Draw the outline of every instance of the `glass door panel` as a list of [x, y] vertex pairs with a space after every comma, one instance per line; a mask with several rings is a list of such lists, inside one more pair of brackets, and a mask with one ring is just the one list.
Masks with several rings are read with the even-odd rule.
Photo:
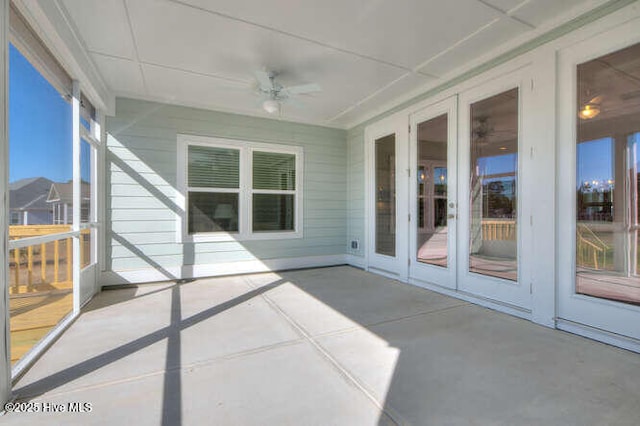
[[410, 116], [410, 169], [409, 192], [411, 213], [409, 221], [410, 253], [409, 277], [418, 285], [434, 285], [455, 290], [457, 283], [456, 255], [457, 201], [457, 97], [452, 97], [429, 106]]
[[594, 46], [592, 39], [584, 40], [560, 51], [558, 55], [558, 165], [557, 173], [558, 189], [557, 244], [558, 272], [557, 325], [561, 328], [583, 334], [636, 351], [640, 350], [640, 280], [638, 273], [639, 156], [640, 130], [640, 43], [631, 46], [623, 44], [629, 33], [637, 27], [631, 22], [602, 33], [599, 37], [604, 42]]
[[407, 248], [408, 229], [407, 210], [409, 192], [406, 173], [398, 173], [408, 169], [408, 131], [406, 123], [398, 117], [390, 117], [368, 126], [365, 130], [365, 157], [366, 161], [365, 172], [365, 197], [367, 229], [366, 258], [367, 269], [403, 280], [407, 278], [409, 252]]
[[518, 89], [516, 88], [471, 104], [470, 149], [471, 162], [469, 195], [470, 211], [469, 246], [469, 271], [484, 275], [517, 281], [517, 204], [518, 154]]
[[640, 305], [640, 279], [638, 275], [638, 206], [639, 198], [638, 185], [640, 126], [640, 105], [637, 101], [638, 81], [633, 75], [640, 75], [640, 45], [636, 45], [577, 66], [577, 94], [576, 201], [576, 293], [611, 300]]
[[437, 117], [421, 123], [417, 127], [417, 171], [417, 212], [418, 216], [416, 257], [418, 262], [444, 267], [448, 264], [447, 190], [447, 156], [448, 134], [448, 118], [446, 113]]
[[395, 182], [396, 178], [395, 161], [396, 154], [395, 149], [395, 134], [394, 134], [375, 140], [375, 147], [375, 253], [395, 257], [396, 253], [396, 186]]
[[527, 112], [532, 101], [530, 90], [523, 89], [530, 80], [529, 70], [525, 69], [508, 74], [462, 93], [460, 97], [464, 113], [460, 118], [459, 126], [461, 133], [459, 153], [460, 196], [458, 249], [460, 254], [458, 269], [458, 288], [464, 291], [500, 303], [526, 310], [530, 309], [532, 301], [531, 281], [522, 280], [520, 276], [527, 276], [532, 260], [530, 250], [532, 243], [529, 227], [520, 228], [520, 217], [527, 214], [534, 190], [521, 195], [518, 190], [530, 176], [520, 169], [528, 168], [530, 158], [520, 156], [520, 148], [527, 143], [526, 139], [531, 133], [522, 130], [531, 128], [532, 114]]

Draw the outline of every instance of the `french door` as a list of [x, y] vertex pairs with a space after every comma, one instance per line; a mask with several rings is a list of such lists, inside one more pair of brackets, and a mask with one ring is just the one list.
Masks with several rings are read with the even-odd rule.
[[[534, 101], [531, 68], [523, 67], [407, 115], [398, 114], [367, 128], [367, 209], [369, 221], [368, 267], [420, 284], [433, 285], [502, 306], [511, 312], [529, 317], [532, 311], [533, 271], [533, 195], [539, 180], [534, 162], [532, 105]], [[521, 188], [531, 188], [527, 195]]]
[[410, 186], [410, 212], [409, 220], [410, 224], [409, 279], [421, 281], [452, 289], [456, 289], [457, 181], [456, 151], [457, 147], [457, 106], [456, 97], [452, 97], [412, 114], [410, 118]]
[[526, 79], [524, 72], [518, 72], [462, 93], [459, 99], [460, 103], [458, 161], [459, 194], [458, 223], [458, 290], [526, 311], [531, 309], [531, 289], [529, 283], [525, 283], [522, 267], [527, 265], [520, 260], [525, 258], [527, 245], [522, 244], [523, 238], [530, 238], [523, 230], [523, 212], [526, 205], [522, 200], [527, 196], [520, 190], [532, 182], [524, 182], [522, 170], [525, 162], [521, 154], [523, 143], [523, 127], [529, 124], [523, 120], [523, 106], [527, 105], [528, 91], [523, 83]]
[[522, 229], [521, 220], [527, 207], [520, 190], [526, 178], [522, 173], [522, 164], [527, 164], [520, 154], [523, 143], [523, 128], [522, 110], [529, 95], [523, 88], [526, 77], [522, 71], [462, 93], [459, 98], [452, 97], [418, 111], [409, 117], [410, 135], [405, 133], [406, 121], [393, 118], [367, 128], [368, 178], [367, 199], [369, 222], [368, 266], [391, 275], [445, 288], [470, 294], [527, 312], [531, 309], [531, 281], [523, 278], [528, 265], [520, 260], [528, 255], [529, 245], [522, 245], [522, 238], [531, 241], [530, 228]]
[[407, 144], [408, 130], [405, 122], [397, 117], [391, 117], [367, 128], [365, 137], [366, 143], [366, 192], [368, 240], [367, 248], [368, 268], [399, 279], [406, 280], [408, 264], [407, 251], [407, 222], [408, 212], [406, 203], [408, 192], [406, 183], [407, 169]]
[[639, 218], [640, 182], [640, 105], [638, 101], [638, 80], [629, 76], [640, 74], [640, 39], [629, 41], [627, 35], [635, 28], [628, 24], [602, 35], [595, 44], [592, 40], [579, 43], [561, 52], [559, 59], [559, 141], [558, 145], [559, 177], [559, 286], [558, 311], [559, 327], [587, 334], [604, 330], [608, 339], [621, 346], [636, 350], [640, 349], [640, 256], [638, 248], [640, 222]]

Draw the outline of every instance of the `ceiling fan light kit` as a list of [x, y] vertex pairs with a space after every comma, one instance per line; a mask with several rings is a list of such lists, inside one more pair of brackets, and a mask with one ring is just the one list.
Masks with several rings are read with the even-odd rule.
[[588, 103], [580, 110], [578, 115], [581, 119], [586, 120], [591, 119], [595, 117], [600, 113], [600, 109], [599, 105], [595, 104]]
[[280, 104], [277, 100], [271, 99], [267, 99], [262, 104], [263, 108], [267, 113], [272, 114], [276, 113], [280, 111]]

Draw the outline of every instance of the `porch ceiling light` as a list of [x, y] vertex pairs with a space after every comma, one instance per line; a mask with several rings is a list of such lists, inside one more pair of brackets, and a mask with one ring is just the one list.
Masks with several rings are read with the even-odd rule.
[[273, 114], [279, 111], [280, 107], [280, 105], [278, 101], [272, 99], [268, 99], [263, 102], [263, 108], [267, 113], [272, 114]]
[[599, 105], [590, 103], [587, 103], [579, 112], [579, 114], [578, 114], [581, 119], [586, 120], [591, 119], [595, 117], [600, 113], [600, 109]]

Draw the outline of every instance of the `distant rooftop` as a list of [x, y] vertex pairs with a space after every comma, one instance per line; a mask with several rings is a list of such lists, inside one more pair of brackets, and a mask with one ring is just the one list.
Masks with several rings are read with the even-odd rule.
[[35, 177], [22, 179], [9, 184], [9, 204], [11, 210], [47, 210], [51, 208], [46, 203], [47, 196], [52, 185], [53, 181], [43, 177]]

